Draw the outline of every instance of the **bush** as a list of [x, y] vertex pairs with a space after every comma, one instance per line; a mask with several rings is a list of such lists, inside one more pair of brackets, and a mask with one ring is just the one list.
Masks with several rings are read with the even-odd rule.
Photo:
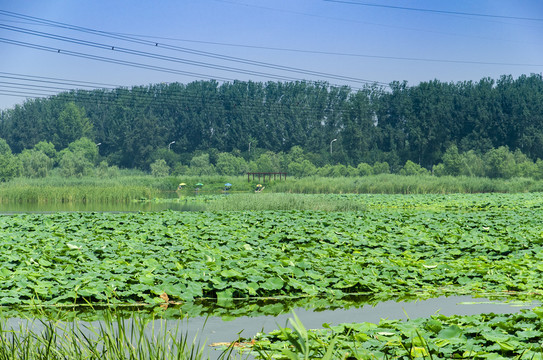
[[108, 161], [101, 161], [99, 165], [96, 168], [95, 172], [97, 177], [104, 178], [112, 178], [120, 176], [120, 171], [118, 167], [116, 166], [109, 166], [107, 162]]
[[219, 153], [217, 157], [216, 167], [215, 165], [216, 170], [219, 175], [240, 175], [246, 173], [248, 168], [247, 162], [243, 158], [234, 156], [233, 154], [227, 153]]
[[19, 175], [21, 167], [20, 163], [17, 157], [13, 155], [11, 149], [7, 143], [4, 139], [0, 139], [0, 182], [4, 181], [8, 181], [13, 178]]
[[21, 165], [21, 175], [25, 177], [34, 178], [41, 178], [46, 177], [53, 166], [54, 160], [49, 157], [41, 151], [35, 150], [24, 150], [18, 157], [20, 161]]
[[164, 159], [158, 159], [150, 165], [151, 169], [151, 174], [155, 177], [163, 177], [168, 176], [170, 171], [170, 167], [169, 167]]
[[368, 176], [373, 174], [373, 169], [370, 164], [365, 163], [361, 163], [359, 164], [358, 164], [357, 168], [359, 176]]
[[400, 175], [409, 176], [420, 175], [424, 175], [428, 174], [428, 170], [413, 162], [409, 160], [408, 160], [404, 166], [399, 172]]
[[375, 162], [373, 166], [373, 173], [374, 175], [383, 174], [389, 174], [390, 172], [390, 167], [388, 163], [386, 162]]
[[215, 175], [215, 167], [210, 163], [209, 158], [210, 158], [209, 154], [205, 153], [205, 154], [198, 155], [193, 157], [190, 162], [190, 168], [187, 174], [194, 175]]
[[492, 149], [486, 153], [484, 157], [485, 163], [485, 171], [486, 175], [490, 178], [502, 178], [509, 179], [515, 175], [516, 165], [514, 156], [509, 150], [507, 146], [502, 146], [496, 149]]

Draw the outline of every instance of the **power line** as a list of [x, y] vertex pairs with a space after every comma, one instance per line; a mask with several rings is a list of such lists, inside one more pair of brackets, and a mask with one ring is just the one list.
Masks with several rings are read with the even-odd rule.
[[[250, 45], [203, 41], [185, 39], [167, 38], [135, 34], [117, 33], [88, 29], [52, 21], [4, 11], [0, 10], [0, 14], [8, 13], [4, 15], [35, 19], [30, 23], [35, 23], [85, 32], [138, 43], [152, 46], [180, 51], [198, 55], [210, 56], [221, 59], [235, 60], [252, 65], [258, 64], [264, 66], [266, 65], [275, 69], [291, 71], [299, 70], [307, 75], [314, 75], [327, 77], [331, 78], [331, 74], [287, 67], [266, 63], [250, 61], [240, 58], [225, 56], [219, 54], [169, 45], [152, 41], [141, 40], [141, 38], [147, 38], [171, 40], [214, 45], [281, 51], [312, 54], [317, 54], [339, 56], [395, 60], [461, 64], [487, 65], [504, 66], [529, 66], [538, 67], [543, 66], [543, 64], [517, 63], [507, 62], [495, 62], [471, 60], [434, 59], [430, 58], [392, 56], [348, 53], [298, 49]], [[335, 80], [358, 81], [365, 83], [375, 83], [388, 86], [386, 83], [365, 79], [339, 76]], [[110, 45], [100, 44], [106, 48], [110, 48]], [[324, 0], [331, 2], [340, 2], [342, 1]]]
[[[0, 42], [6, 43], [23, 47], [55, 53], [99, 61], [132, 67], [169, 73], [180, 75], [196, 76], [208, 79], [214, 79], [212, 77], [202, 74], [178, 70], [162, 67], [116, 59], [95, 55], [83, 53], [46, 46], [13, 40], [4, 38], [0, 38]], [[228, 81], [232, 81], [235, 79], [220, 77], [213, 77], [218, 80]]]
[[[93, 90], [70, 90], [54, 95], [50, 94], [33, 92], [31, 86], [40, 86], [22, 83], [17, 85], [26, 86], [31, 90], [24, 92], [18, 91], [7, 94], [0, 84], [0, 92], [7, 95], [21, 97], [29, 97], [40, 96], [52, 98], [60, 98], [66, 101], [74, 101], [84, 106], [86, 102], [90, 102], [94, 105], [108, 106], [123, 105], [125, 101], [137, 100], [136, 104], [129, 104], [134, 109], [154, 109], [166, 107], [171, 107], [177, 110], [186, 110], [193, 104], [203, 99], [202, 94], [182, 93], [168, 94], [168, 96], [160, 95], [162, 89], [157, 89], [158, 85], [142, 86], [135, 86], [130, 89], [123, 88], [113, 89], [96, 88], [99, 91], [103, 91], [102, 96], [96, 96]], [[222, 110], [228, 113], [237, 107], [245, 109], [273, 111], [285, 111], [289, 113], [293, 111], [306, 116], [319, 116], [326, 112], [327, 106], [315, 108], [307, 103], [301, 104], [297, 101], [287, 102], [282, 102], [280, 97], [274, 100], [264, 96], [249, 102], [230, 102], [221, 92], [221, 88], [217, 88], [217, 92], [212, 92], [204, 98], [207, 104], [212, 102]], [[332, 88], [324, 83], [320, 85]], [[266, 84], [261, 90], [266, 91]], [[165, 84], [166, 88], [173, 84]]]
[[[460, 60], [442, 59], [428, 58], [410, 57], [375, 55], [356, 53], [336, 52], [319, 50], [299, 49], [292, 48], [272, 47], [255, 45], [205, 41], [168, 37], [163, 39], [173, 41], [177, 41], [204, 44], [244, 48], [287, 52], [324, 55], [347, 57], [372, 58], [378, 59], [399, 60], [445, 63], [488, 65], [511, 66], [543, 66], [543, 64], [516, 63], [502, 62], [491, 62], [472, 60]], [[123, 33], [123, 35], [128, 35], [136, 37], [161, 39], [161, 37], [151, 36], [152, 35], [130, 34]], [[376, 81], [375, 83], [384, 84], [381, 82]]]
[[22, 97], [32, 97], [36, 96], [40, 97], [45, 96], [50, 96], [50, 94], [39, 93], [24, 91], [23, 93], [22, 91], [10, 90], [9, 93], [4, 94], [6, 95]]
[[58, 87], [38, 86], [40, 85], [27, 86], [20, 84], [10, 82], [6, 82], [0, 81], [0, 87], [7, 88], [21, 89], [26, 90], [30, 89], [31, 90], [40, 89], [44, 91], [49, 91], [53, 93], [51, 94], [57, 94], [59, 90], [61, 91], [65, 90], [63, 91], [69, 90], [69, 89], [62, 88]]
[[104, 83], [91, 82], [87, 81], [76, 80], [72, 80], [60, 78], [55, 78], [39, 76], [31, 75], [20, 74], [7, 72], [0, 72], [0, 78], [5, 78], [9, 79], [29, 81], [42, 83], [57, 84], [64, 85], [81, 87], [100, 88], [111, 88], [122, 87], [121, 85], [117, 85]]
[[[215, 78], [207, 75], [191, 72], [183, 71], [162, 67], [116, 59], [95, 55], [67, 50], [63, 50], [47, 46], [3, 38], [0, 38], [0, 42], [45, 51], [84, 58], [134, 67], [176, 74], [194, 76], [210, 79], [215, 79], [225, 81], [233, 81], [236, 79], [215, 76]], [[296, 81], [300, 80], [299, 78], [249, 71], [238, 70], [240, 73], [265, 76], [271, 77], [277, 80], [288, 81]], [[113, 45], [112, 50], [132, 54], [138, 51], [126, 50], [123, 48], [115, 48]], [[93, 46], [103, 49], [110, 49], [109, 45], [100, 44]], [[207, 67], [220, 70], [225, 70], [223, 67], [210, 65]], [[142, 56], [164, 59], [166, 58], [152, 55], [147, 55], [143, 54]], [[170, 58], [170, 60], [177, 60], [174, 58]]]
[[234, 71], [245, 74], [254, 75], [270, 75], [270, 74], [251, 71], [217, 65], [211, 65], [211, 64], [166, 56], [125, 48], [118, 46], [114, 46], [78, 39], [61, 36], [30, 30], [7, 26], [0, 24], [0, 28], [2, 28], [13, 31], [47, 38], [66, 42], [81, 45], [87, 46], [104, 50], [109, 50], [127, 54], [140, 56], [185, 64], [198, 66], [227, 71]]
[[[318, 76], [331, 79], [363, 83], [380, 83], [375, 81], [333, 74], [286, 66], [251, 60], [214, 53], [165, 44], [136, 38], [129, 36], [123, 35], [82, 27], [67, 24], [35, 17], [24, 15], [2, 10], [0, 10], [0, 14], [6, 15], [33, 21], [42, 24], [46, 24], [68, 29], [116, 39], [149, 46], [156, 48], [158, 47], [170, 50], [183, 52], [237, 63], [268, 68], [307, 75]], [[147, 56], [157, 56], [164, 60], [175, 61], [181, 61], [179, 58], [166, 57], [150, 53], [121, 48], [134, 54], [139, 54]], [[232, 68], [224, 66], [221, 70], [232, 71], [246, 73], [251, 71], [247, 70]], [[211, 65], [207, 63], [195, 62], [192, 65], [211, 67], [223, 67], [220, 65]], [[269, 74], [254, 72], [249, 75], [269, 76]], [[57, 36], [42, 32], [40, 36]], [[31, 31], [35, 33], [41, 32], [18, 28], [21, 31]], [[103, 44], [98, 45], [106, 48], [111, 46]], [[12, 29], [17, 27], [8, 27]], [[68, 38], [74, 40], [78, 39]]]
[[[210, 77], [200, 74], [183, 71], [167, 68], [132, 62], [114, 59], [106, 57], [60, 49], [52, 47], [13, 40], [4, 38], [0, 38], [0, 42], [49, 52], [95, 60], [111, 63], [134, 67], [183, 75], [188, 75], [204, 77], [210, 79]], [[97, 84], [101, 85], [113, 86], [115, 85], [99, 83], [83, 82], [80, 84], [72, 84], [76, 86], [96, 88], [98, 87], [89, 84]], [[40, 81], [40, 79], [50, 79], [52, 78], [40, 77], [31, 80], [15, 76], [2, 75], [1, 77], [24, 80], [27, 81]], [[280, 76], [275, 76], [278, 80], [297, 81], [300, 79]], [[217, 80], [230, 81], [234, 81], [234, 79], [216, 77]], [[35, 95], [46, 96], [50, 94], [46, 94], [28, 93], [29, 96]], [[68, 84], [64, 81], [53, 81], [55, 84]], [[8, 73], [4, 73], [0, 72], [0, 74], [10, 74]], [[21, 92], [17, 93], [22, 97]], [[350, 88], [355, 90], [358, 88]], [[100, 86], [99, 88], [105, 87], [104, 86]]]
[[338, 3], [370, 7], [384, 8], [411, 11], [442, 14], [467, 16], [489, 18], [507, 19], [514, 20], [534, 21], [539, 22], [543, 22], [543, 18], [536, 18], [513, 16], [502, 15], [486, 14], [456, 11], [437, 10], [433, 9], [416, 8], [400, 6], [388, 5], [383, 4], [365, 3], [356, 1], [342, 0], [322, 0], [326, 2]]
[[[494, 41], [499, 41], [500, 43], [507, 42], [519, 42], [514, 40], [496, 38], [492, 37], [478, 36], [471, 33], [469, 35], [449, 32], [432, 30], [410, 27], [387, 24], [365, 21], [361, 21], [357, 19], [352, 19], [333, 17], [307, 13], [298, 11], [286, 10], [252, 4], [243, 3], [229, 0], [212, 0], [212, 1], [234, 5], [257, 8], [270, 11], [274, 11], [287, 13], [317, 18], [320, 19], [330, 20], [344, 22], [364, 24], [378, 27], [398, 29], [404, 31], [404, 30], [420, 32], [467, 38], [475, 38], [487, 41], [489, 40]], [[531, 42], [529, 43], [539, 46], [539, 43]]]

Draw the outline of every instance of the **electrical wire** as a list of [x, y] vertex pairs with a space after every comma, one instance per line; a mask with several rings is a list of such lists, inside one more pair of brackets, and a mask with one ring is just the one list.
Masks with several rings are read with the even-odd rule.
[[68, 50], [64, 50], [47, 46], [3, 38], [0, 38], [0, 42], [2, 42], [23, 47], [55, 53], [93, 60], [122, 65], [149, 70], [152, 70], [180, 75], [196, 76], [208, 79], [214, 79], [226, 81], [232, 81], [235, 79], [220, 77], [213, 77], [203, 74], [178, 70], [157, 66], [116, 59], [95, 55], [72, 51]]
[[[41, 85], [9, 82], [18, 86], [25, 87], [30, 90], [25, 92], [20, 91], [10, 94], [11, 96], [28, 97], [39, 95], [45, 97], [60, 97], [68, 101], [74, 101], [85, 107], [85, 102], [92, 102], [92, 105], [105, 106], [123, 105], [123, 101], [135, 101], [130, 107], [137, 109], [162, 108], [166, 107], [184, 110], [203, 100], [201, 94], [179, 93], [169, 94], [165, 98], [161, 90], [155, 85], [138, 87], [134, 87], [130, 90], [125, 88], [113, 89], [96, 88], [95, 90], [103, 92], [96, 94], [91, 90], [68, 90], [56, 95], [34, 92], [33, 90], [43, 90]], [[289, 112], [294, 111], [304, 116], [320, 116], [326, 111], [325, 107], [316, 107], [303, 104], [303, 100], [291, 102], [281, 102], [282, 97], [270, 100], [263, 96], [255, 100], [259, 103], [249, 102], [233, 103], [227, 100], [219, 87], [216, 91], [205, 97], [206, 104], [212, 103], [223, 111], [234, 111], [238, 107], [242, 109], [276, 111], [280, 110]], [[31, 75], [12, 74], [23, 78]], [[0, 90], [5, 94], [4, 90], [0, 84]], [[172, 84], [164, 84], [166, 88]], [[323, 83], [321, 86], [329, 87]], [[265, 91], [265, 85], [261, 90]], [[8, 76], [12, 78], [16, 76]], [[31, 87], [38, 87], [37, 89]]]
[[453, 15], [469, 16], [473, 17], [494, 18], [500, 19], [519, 20], [539, 22], [543, 22], [543, 18], [535, 18], [515, 16], [502, 15], [486, 14], [476, 13], [457, 11], [452, 11], [429, 9], [400, 6], [381, 4], [369, 3], [365, 3], [356, 1], [348, 0], [322, 0], [328, 2], [346, 4], [370, 7], [393, 9], [421, 12], [430, 13]]
[[[8, 26], [0, 24], [0, 29], [12, 30], [13, 31], [33, 35], [50, 39], [58, 40], [75, 44], [87, 46], [104, 50], [109, 50], [122, 53], [156, 59], [191, 65], [194, 65], [219, 70], [234, 71], [240, 73], [251, 75], [269, 76], [271, 74], [245, 70], [217, 65], [213, 65], [195, 61], [154, 54], [126, 48], [93, 42], [51, 34]], [[285, 78], [282, 79], [293, 80], [296, 78]]]
[[29, 81], [42, 83], [66, 85], [79, 87], [102, 88], [110, 88], [123, 87], [120, 85], [110, 84], [85, 81], [77, 80], [72, 80], [60, 78], [55, 78], [39, 76], [31, 75], [20, 74], [7, 72], [0, 72], [0, 78], [4, 78], [11, 79]]
[[154, 47], [158, 47], [170, 50], [179, 51], [196, 55], [202, 56], [239, 63], [295, 73], [300, 73], [306, 75], [318, 76], [330, 79], [342, 80], [361, 83], [380, 83], [377, 81], [350, 77], [315, 71], [257, 61], [236, 57], [228, 56], [216, 53], [203, 51], [165, 44], [152, 41], [139, 39], [131, 36], [121, 35], [83, 27], [75, 26], [63, 23], [30, 16], [24, 15], [2, 10], [0, 10], [0, 14], [21, 18], [28, 20], [36, 21], [36, 23], [52, 25], [59, 27], [91, 34], [98, 35]]

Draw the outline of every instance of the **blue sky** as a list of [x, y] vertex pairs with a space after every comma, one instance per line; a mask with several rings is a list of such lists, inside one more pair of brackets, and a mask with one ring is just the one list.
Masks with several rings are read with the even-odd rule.
[[[424, 0], [177, 0], [138, 1], [118, 0], [28, 0], [14, 1], [2, 0], [0, 4], [0, 109], [6, 109], [24, 101], [27, 96], [51, 94], [63, 88], [83, 88], [81, 82], [93, 82], [87, 87], [144, 85], [161, 82], [183, 82], [214, 78], [222, 81], [243, 80], [267, 81], [304, 79], [326, 81], [332, 84], [361, 88], [367, 81], [385, 84], [406, 80], [411, 85], [435, 79], [448, 82], [472, 80], [477, 81], [484, 77], [498, 78], [503, 75], [543, 73], [543, 2], [539, 0], [466, 0], [446, 1]], [[130, 35], [130, 41], [112, 37], [109, 33]], [[108, 37], [89, 33], [88, 29], [108, 32]], [[63, 24], [86, 28], [82, 32], [67, 28]], [[52, 36], [64, 36], [64, 40], [46, 38]], [[55, 27], [41, 20], [58, 22]], [[80, 41], [92, 42], [92, 46], [84, 45]]]

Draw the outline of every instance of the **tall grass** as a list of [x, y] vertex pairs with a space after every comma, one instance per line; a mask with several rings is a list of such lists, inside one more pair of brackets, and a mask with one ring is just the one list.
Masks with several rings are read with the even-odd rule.
[[[29, 179], [19, 178], [6, 183], [0, 183], [0, 203], [125, 203], [140, 199], [151, 199], [159, 197], [177, 197], [175, 191], [179, 183], [183, 182], [187, 184], [181, 195], [194, 194], [195, 183], [204, 183], [199, 194], [220, 194], [226, 182], [233, 184], [230, 194], [245, 193], [252, 193], [257, 181], [248, 181], [246, 176], [183, 176], [157, 177], [136, 174], [109, 178], [88, 177], [76, 178], [49, 177], [42, 179]], [[331, 178], [324, 177], [294, 178], [290, 177], [286, 180], [277, 180], [265, 183], [265, 193], [336, 194], [358, 193], [375, 194], [430, 194], [499, 192], [503, 193], [536, 192], [543, 192], [543, 182], [525, 178], [503, 179], [496, 179], [469, 177], [437, 177], [428, 175], [406, 176], [387, 174], [374, 176]], [[251, 210], [258, 206], [253, 198], [239, 199], [247, 204]], [[281, 209], [286, 200], [278, 198], [276, 206]], [[291, 198], [287, 201], [301, 202], [305, 200]]]
[[317, 194], [330, 193], [340, 194], [345, 193], [390, 194], [435, 194], [458, 193], [475, 193], [498, 192], [507, 193], [530, 192], [538, 192], [543, 191], [543, 182], [525, 178], [503, 179], [495, 179], [471, 177], [438, 177], [429, 175], [409, 176], [404, 176], [392, 174], [382, 174], [373, 176], [359, 177], [327, 178], [323, 177], [313, 177], [296, 179], [290, 178], [284, 182], [275, 181], [269, 188], [276, 192], [309, 193]]
[[261, 193], [257, 194], [251, 193], [245, 194], [233, 194], [225, 196], [221, 199], [209, 202], [203, 205], [203, 209], [210, 211], [238, 211], [247, 210], [258, 211], [297, 210], [328, 211], [362, 211], [366, 209], [365, 204], [361, 201], [355, 201], [351, 198], [332, 197], [325, 197], [321, 195], [294, 194], [280, 193]]
[[16, 184], [0, 188], [0, 203], [33, 203], [44, 204], [49, 203], [53, 204], [58, 203], [89, 203], [93, 202], [112, 203], [125, 203], [142, 198], [152, 198], [159, 195], [160, 191], [144, 186], [128, 186], [116, 185], [112, 186], [88, 185], [80, 185], [56, 186], [46, 185], [38, 186], [20, 185]]
[[[117, 360], [126, 359], [137, 360], [141, 359], [152, 360], [156, 359], [165, 360], [173, 359], [186, 360], [206, 359], [205, 345], [195, 340], [189, 341], [188, 334], [181, 332], [178, 324], [171, 329], [166, 322], [162, 320], [159, 325], [136, 316], [127, 321], [111, 314], [96, 325], [89, 323], [84, 324], [77, 321], [67, 323], [59, 321], [30, 321], [20, 323], [18, 328], [8, 327], [6, 321], [0, 321], [0, 360], [55, 360], [59, 359], [82, 360]], [[232, 358], [232, 348], [219, 355], [219, 359]]]
[[249, 191], [252, 185], [247, 183], [246, 179], [242, 177], [205, 176], [197, 177], [155, 177], [148, 175], [130, 175], [111, 178], [85, 177], [79, 178], [48, 177], [43, 179], [18, 178], [6, 183], [0, 183], [0, 203], [85, 203], [89, 202], [104, 203], [125, 203], [140, 199], [149, 199], [166, 196], [174, 193], [181, 181], [187, 184], [187, 193], [193, 191], [195, 183], [203, 183], [202, 193], [220, 193], [226, 182], [236, 183], [235, 191]]

